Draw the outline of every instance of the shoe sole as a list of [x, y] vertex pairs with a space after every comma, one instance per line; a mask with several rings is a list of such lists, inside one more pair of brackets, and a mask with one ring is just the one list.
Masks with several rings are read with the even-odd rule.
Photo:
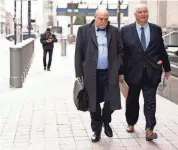
[[100, 138], [97, 140], [96, 141], [91, 139], [92, 144], [93, 143], [96, 143], [100, 141], [101, 138]]
[[127, 132], [129, 133], [133, 133], [135, 131], [133, 130], [126, 129]]
[[151, 141], [158, 138], [157, 134], [156, 134], [152, 137], [153, 136], [149, 137], [146, 137], [146, 141]]
[[105, 133], [106, 136], [109, 137], [113, 137], [113, 133], [112, 135], [109, 135]]

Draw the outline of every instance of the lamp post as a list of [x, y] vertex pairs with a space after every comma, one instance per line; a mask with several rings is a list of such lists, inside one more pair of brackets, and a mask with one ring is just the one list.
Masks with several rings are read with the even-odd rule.
[[28, 0], [28, 33], [30, 39], [31, 36], [31, 0]]
[[20, 40], [22, 43], [23, 38], [22, 27], [23, 27], [22, 14], [22, 8], [23, 10], [22, 5], [22, 0], [21, 1], [21, 22], [20, 20], [21, 24], [21, 36]]
[[118, 0], [118, 10], [117, 14], [118, 28], [120, 29], [121, 20], [121, 16], [120, 13], [121, 15], [120, 11], [120, 7], [123, 2], [123, 0], [122, 1]]
[[[29, 38], [31, 37], [31, 27], [32, 29], [31, 21], [32, 23], [31, 16], [31, 0], [14, 0], [14, 20], [13, 18], [14, 22], [14, 42], [16, 45], [17, 41], [17, 36], [16, 38], [17, 34], [17, 25], [19, 25], [20, 25], [20, 30], [21, 34], [20, 41], [22, 41], [23, 37], [22, 33], [23, 23], [22, 19], [23, 15], [22, 9], [23, 3], [23, 1], [28, 1], [28, 28], [29, 26], [28, 30]], [[16, 14], [17, 6], [17, 1], [20, 1], [21, 2], [20, 15], [21, 15], [20, 18], [20, 24], [19, 23], [17, 24], [17, 18]], [[37, 0], [33, 0], [35, 1]]]
[[16, 0], [14, 0], [14, 20], [13, 18], [14, 24], [14, 43], [16, 46]]

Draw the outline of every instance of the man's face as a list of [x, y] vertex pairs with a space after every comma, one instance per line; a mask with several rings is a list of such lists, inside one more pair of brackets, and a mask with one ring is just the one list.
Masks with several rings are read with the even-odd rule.
[[149, 14], [148, 13], [148, 9], [146, 8], [138, 8], [135, 13], [135, 16], [138, 23], [146, 23], [148, 20]]
[[95, 22], [97, 27], [103, 29], [101, 28], [106, 28], [108, 24], [108, 20], [109, 16], [107, 13], [98, 13], [95, 17]]
[[49, 35], [50, 35], [50, 31], [46, 31], [46, 34]]

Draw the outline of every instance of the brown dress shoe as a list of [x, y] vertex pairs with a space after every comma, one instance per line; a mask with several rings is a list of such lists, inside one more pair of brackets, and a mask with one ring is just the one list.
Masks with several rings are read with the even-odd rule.
[[133, 133], [134, 131], [134, 126], [129, 125], [126, 130], [128, 133]]
[[153, 130], [149, 129], [147, 129], [146, 132], [146, 141], [151, 141], [158, 138], [157, 133], [154, 133]]

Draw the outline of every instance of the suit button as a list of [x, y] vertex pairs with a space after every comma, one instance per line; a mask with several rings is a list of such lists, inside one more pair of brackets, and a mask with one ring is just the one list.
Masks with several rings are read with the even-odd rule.
[[95, 73], [93, 73], [93, 76], [95, 76]]
[[96, 63], [96, 61], [93, 62]]

